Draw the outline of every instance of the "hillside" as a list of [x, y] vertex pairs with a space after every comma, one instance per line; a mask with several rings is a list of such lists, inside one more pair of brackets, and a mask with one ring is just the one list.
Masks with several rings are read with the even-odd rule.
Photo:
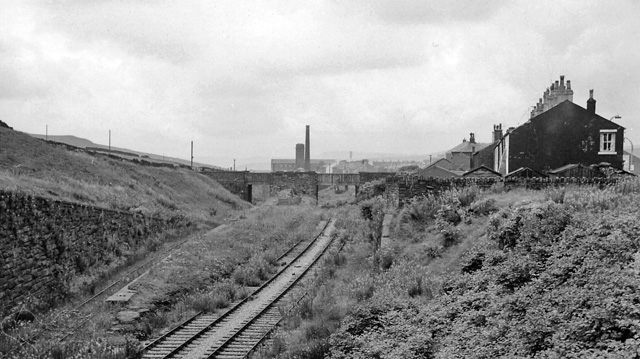
[[0, 189], [20, 191], [51, 198], [122, 210], [133, 210], [153, 215], [166, 216], [182, 215], [196, 221], [218, 221], [229, 212], [249, 205], [228, 192], [216, 182], [187, 168], [159, 168], [139, 165], [132, 162], [107, 156], [103, 154], [91, 154], [81, 150], [71, 151], [6, 127], [0, 127]]
[[[89, 140], [70, 135], [51, 135], [47, 136], [39, 134], [28, 134], [31, 136], [43, 140], [60, 143], [76, 147], [95, 151], [107, 154], [107, 153], [116, 155], [126, 159], [141, 158], [147, 161], [159, 163], [167, 163], [177, 165], [191, 166], [191, 162], [188, 160], [149, 153], [132, 150], [113, 146], [109, 149], [109, 146], [95, 143]], [[221, 168], [217, 166], [197, 162], [193, 162], [193, 167], [202, 167]]]

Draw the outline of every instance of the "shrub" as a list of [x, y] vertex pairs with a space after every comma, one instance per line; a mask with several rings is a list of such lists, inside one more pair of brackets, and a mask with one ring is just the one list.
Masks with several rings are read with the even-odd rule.
[[441, 244], [443, 248], [448, 248], [458, 243], [460, 238], [460, 234], [458, 229], [451, 225], [445, 225], [440, 231], [442, 237]]
[[548, 188], [545, 192], [545, 200], [550, 200], [556, 203], [564, 203], [565, 196], [566, 192], [566, 188], [562, 187], [564, 188]]
[[462, 218], [455, 207], [451, 205], [442, 205], [437, 212], [436, 220], [438, 228], [447, 224], [455, 225], [459, 224], [462, 220]]
[[496, 212], [498, 209], [495, 204], [495, 199], [485, 198], [472, 203], [469, 207], [469, 212], [477, 216], [486, 216]]
[[413, 277], [412, 282], [408, 289], [407, 288], [407, 293], [410, 297], [414, 297], [422, 295], [424, 293], [424, 289], [422, 281], [422, 277], [417, 276]]
[[388, 250], [384, 250], [380, 256], [380, 268], [384, 270], [386, 270], [390, 268], [393, 264], [394, 260], [394, 254], [392, 251]]
[[232, 277], [236, 283], [240, 285], [255, 286], [260, 285], [265, 280], [269, 278], [276, 270], [274, 266], [270, 264], [261, 256], [254, 255], [248, 262], [241, 266], [236, 267], [232, 273]]
[[475, 201], [478, 196], [480, 192], [479, 188], [476, 186], [469, 187], [465, 187], [460, 190], [452, 190], [457, 196], [458, 202], [461, 207], [467, 207], [471, 205]]
[[423, 223], [436, 218], [436, 216], [440, 207], [440, 203], [437, 197], [432, 195], [412, 198], [404, 207], [400, 214], [401, 222], [408, 223], [412, 222]]

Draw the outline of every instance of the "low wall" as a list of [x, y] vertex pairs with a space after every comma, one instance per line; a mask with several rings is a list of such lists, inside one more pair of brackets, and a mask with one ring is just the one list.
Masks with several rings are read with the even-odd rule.
[[542, 189], [550, 187], [560, 187], [570, 185], [595, 186], [601, 188], [618, 183], [620, 181], [625, 179], [625, 177], [602, 178], [588, 178], [584, 177], [578, 178], [509, 178], [505, 179], [497, 177], [489, 178], [475, 177], [463, 178], [465, 177], [442, 178], [427, 178], [408, 176], [395, 176], [386, 179], [385, 192], [385, 199], [399, 207], [412, 198], [429, 194], [437, 194], [455, 188], [463, 188], [471, 186], [476, 186], [483, 189], [487, 189], [497, 184], [503, 184], [505, 189], [509, 190], [517, 188], [536, 189]]
[[48, 199], [15, 192], [0, 191], [0, 304], [0, 315], [30, 297], [42, 295], [61, 285], [65, 286], [73, 276], [83, 273], [92, 266], [108, 264], [128, 251], [133, 251], [145, 245], [150, 235], [185, 224], [176, 220], [164, 220], [137, 214]]

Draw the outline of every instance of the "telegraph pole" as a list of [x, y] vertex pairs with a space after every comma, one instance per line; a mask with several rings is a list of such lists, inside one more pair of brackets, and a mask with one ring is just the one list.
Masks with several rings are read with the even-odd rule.
[[193, 141], [191, 141], [191, 168], [193, 171], [193, 157], [194, 159], [193, 152]]

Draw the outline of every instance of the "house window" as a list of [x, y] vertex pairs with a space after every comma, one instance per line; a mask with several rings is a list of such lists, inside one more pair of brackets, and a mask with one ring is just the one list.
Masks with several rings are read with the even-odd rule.
[[598, 154], [616, 154], [615, 146], [616, 134], [617, 130], [600, 130], [600, 150]]

